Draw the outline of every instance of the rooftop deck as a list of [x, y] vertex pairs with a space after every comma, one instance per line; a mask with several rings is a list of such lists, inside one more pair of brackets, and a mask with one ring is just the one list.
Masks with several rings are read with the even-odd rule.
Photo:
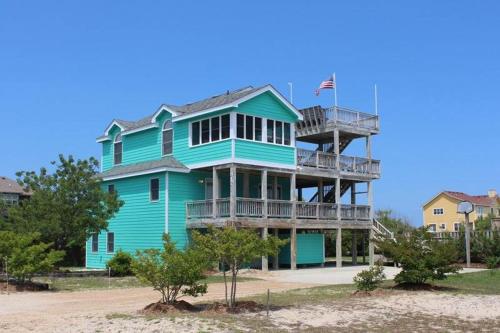
[[304, 117], [303, 121], [297, 122], [296, 129], [296, 135], [299, 140], [311, 142], [318, 142], [322, 141], [322, 136], [336, 128], [343, 132], [349, 133], [354, 136], [361, 136], [371, 134], [375, 134], [379, 132], [379, 119], [378, 115], [374, 115], [336, 106], [328, 108], [323, 108], [319, 105], [301, 110]]

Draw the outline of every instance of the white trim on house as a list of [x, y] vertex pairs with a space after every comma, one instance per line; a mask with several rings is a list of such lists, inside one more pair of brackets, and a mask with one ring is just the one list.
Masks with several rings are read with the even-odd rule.
[[251, 165], [269, 167], [274, 168], [278, 168], [292, 170], [296, 170], [296, 165], [278, 163], [262, 161], [248, 159], [234, 158], [227, 158], [227, 159], [198, 163], [185, 165], [191, 169], [194, 169], [218, 165], [232, 163], [246, 164]]
[[97, 137], [96, 142], [99, 143], [107, 141], [110, 141], [111, 139], [111, 137], [107, 136], [105, 137], [98, 138]]
[[169, 172], [165, 172], [165, 229], [164, 233], [168, 234], [169, 232], [169, 186]]
[[121, 125], [115, 120], [113, 120], [107, 127], [104, 134], [106, 136], [110, 135], [109, 134], [109, 132], [114, 125], [118, 126], [121, 130], [122, 132], [125, 128]]
[[139, 132], [149, 129], [154, 128], [158, 128], [158, 126], [155, 122], [154, 124], [150, 124], [140, 127], [136, 128], [131, 130], [125, 131], [122, 132], [122, 136], [126, 136], [127, 135]]
[[159, 108], [154, 114], [152, 118], [151, 123], [155, 123], [158, 116], [164, 111], [166, 111], [172, 114], [172, 122], [174, 116], [178, 116], [179, 114], [178, 112], [174, 111], [164, 104], [162, 104]]
[[173, 168], [165, 167], [160, 167], [162, 168], [158, 168], [141, 171], [128, 173], [114, 176], [105, 177], [101, 180], [106, 181], [130, 177], [144, 175], [155, 173], [170, 171], [175, 172], [185, 173], [189, 173], [191, 171], [189, 170], [185, 170]]
[[303, 115], [290, 103], [275, 89], [271, 85], [267, 85], [262, 88], [258, 90], [253, 93], [243, 97], [231, 103], [226, 104], [212, 108], [191, 113], [184, 115], [178, 116], [173, 119], [173, 122], [175, 122], [195, 117], [209, 113], [230, 108], [234, 108], [238, 107], [241, 103], [245, 102], [261, 94], [266, 92], [270, 92], [277, 98], [298, 117], [298, 120], [303, 120]]

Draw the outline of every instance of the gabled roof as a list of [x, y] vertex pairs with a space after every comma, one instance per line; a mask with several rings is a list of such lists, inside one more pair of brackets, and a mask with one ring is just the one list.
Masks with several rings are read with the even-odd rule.
[[180, 106], [168, 104], [162, 104], [158, 110], [153, 114], [137, 121], [128, 121], [116, 119], [111, 122], [106, 129], [104, 135], [97, 138], [98, 142], [109, 140], [109, 130], [115, 125], [121, 128], [124, 135], [134, 132], [140, 129], [146, 129], [154, 126], [157, 117], [164, 111], [170, 112], [174, 117], [173, 121], [180, 120], [215, 111], [231, 107], [236, 107], [241, 103], [261, 94], [269, 91], [302, 120], [302, 114], [271, 85], [269, 84], [256, 88], [249, 86], [232, 91], [228, 91], [222, 94], [216, 95], [205, 99]]
[[7, 193], [25, 195], [30, 195], [30, 193], [23, 190], [23, 189], [16, 181], [6, 177], [2, 176], [0, 176], [0, 193]]
[[450, 191], [442, 191], [435, 196], [430, 200], [423, 205], [424, 207], [434, 200], [439, 196], [443, 194], [459, 202], [464, 201], [469, 201], [475, 205], [484, 206], [496, 206], [499, 199], [499, 197], [490, 197], [487, 195], [470, 195], [462, 192]]
[[116, 166], [106, 171], [99, 174], [99, 176], [104, 180], [108, 180], [120, 178], [130, 176], [142, 174], [148, 174], [158, 172], [169, 171], [182, 172], [186, 173], [190, 171], [188, 168], [174, 158], [170, 156], [166, 156], [159, 160], [148, 161], [144, 162], [136, 163], [128, 165], [124, 165]]

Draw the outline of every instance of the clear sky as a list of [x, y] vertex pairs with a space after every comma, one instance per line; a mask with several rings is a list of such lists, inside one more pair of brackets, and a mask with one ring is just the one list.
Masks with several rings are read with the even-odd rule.
[[[500, 189], [500, 1], [293, 1], [31, 1], [0, 1], [0, 175], [14, 177], [16, 171], [37, 169], [62, 153], [79, 157], [100, 156], [100, 146], [94, 141], [113, 118], [134, 120], [153, 113], [161, 103], [181, 104], [244, 86], [271, 83], [288, 97], [288, 82], [294, 83], [294, 103], [299, 107], [332, 103], [332, 95], [328, 92], [316, 97], [313, 92], [317, 85], [331, 73], [336, 71], [339, 104], [373, 113], [373, 84], [378, 84], [381, 134], [373, 140], [373, 157], [382, 160], [382, 178], [375, 183], [375, 203], [378, 208], [391, 208], [417, 224], [421, 223], [421, 205], [438, 191], [448, 189], [483, 195], [490, 188]], [[345, 153], [356, 153], [363, 145], [357, 142]]]

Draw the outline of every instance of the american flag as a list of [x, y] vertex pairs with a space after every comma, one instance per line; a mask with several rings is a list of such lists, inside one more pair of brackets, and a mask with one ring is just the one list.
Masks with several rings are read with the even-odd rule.
[[321, 88], [322, 89], [334, 89], [336, 86], [335, 79], [336, 78], [332, 75], [329, 79], [322, 81], [318, 88], [315, 92], [317, 97], [318, 96], [319, 96]]

